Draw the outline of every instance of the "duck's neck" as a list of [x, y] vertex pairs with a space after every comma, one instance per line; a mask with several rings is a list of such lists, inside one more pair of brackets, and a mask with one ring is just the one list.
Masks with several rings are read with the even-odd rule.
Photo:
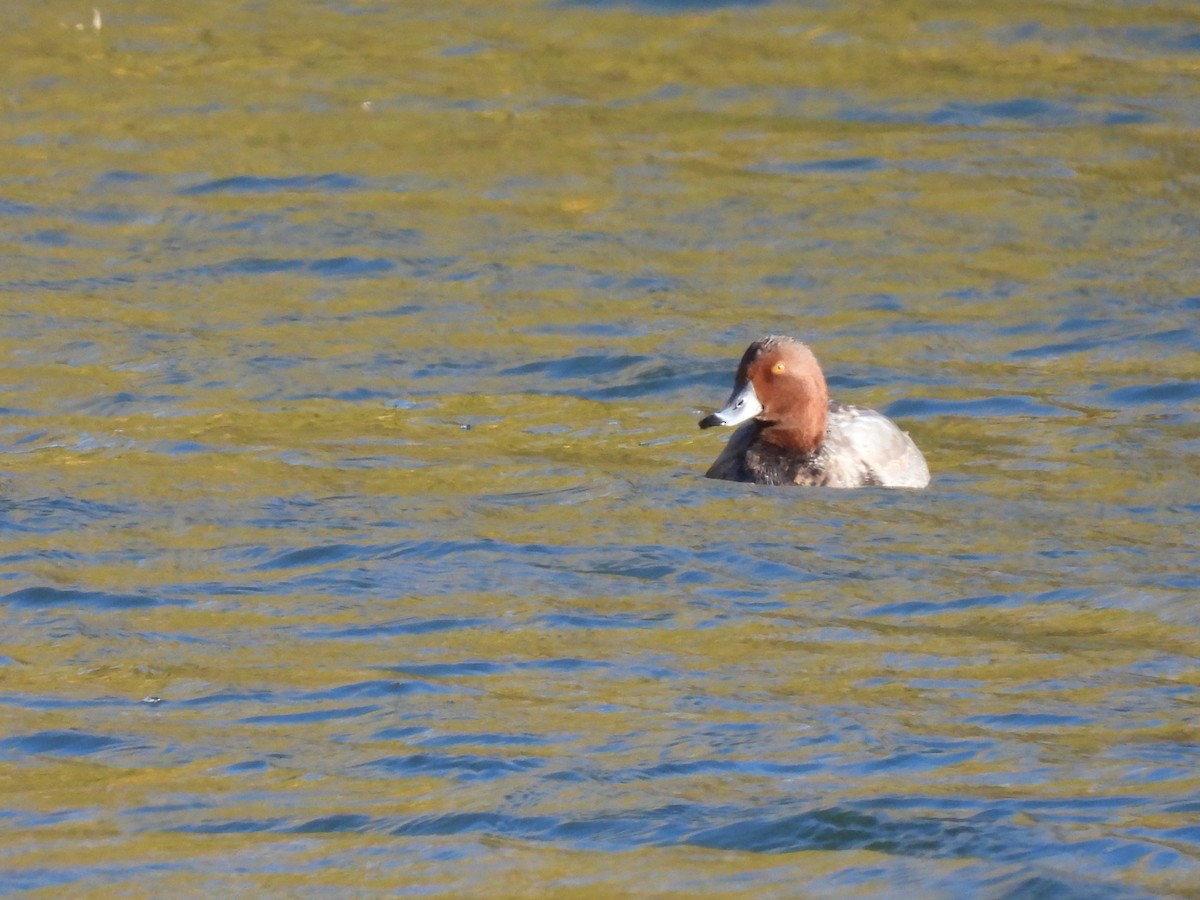
[[769, 414], [779, 407], [768, 409], [764, 418], [763, 439], [785, 450], [811, 457], [819, 452], [825, 440], [829, 409], [828, 392], [824, 380], [819, 375], [794, 382], [790, 396], [785, 396], [782, 408], [786, 414], [771, 418]]
[[826, 431], [826, 415], [823, 409], [820, 415], [806, 416], [801, 420], [767, 423], [760, 434], [763, 440], [776, 446], [783, 450], [808, 457], [815, 456], [821, 449], [824, 443]]

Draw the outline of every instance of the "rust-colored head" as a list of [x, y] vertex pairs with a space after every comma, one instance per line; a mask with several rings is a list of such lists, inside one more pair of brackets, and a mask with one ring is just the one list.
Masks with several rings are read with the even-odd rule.
[[700, 428], [706, 428], [718, 425], [736, 425], [753, 418], [763, 424], [762, 439], [786, 449], [808, 454], [815, 452], [824, 441], [828, 409], [828, 392], [824, 376], [814, 355], [806, 345], [789, 337], [771, 335], [753, 342], [742, 357], [735, 378], [734, 389], [725, 407], [700, 421]]

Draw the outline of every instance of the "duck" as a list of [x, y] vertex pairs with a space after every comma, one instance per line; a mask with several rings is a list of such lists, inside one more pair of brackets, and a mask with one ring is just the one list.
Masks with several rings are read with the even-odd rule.
[[737, 367], [732, 393], [724, 407], [700, 420], [698, 427], [739, 426], [706, 474], [707, 478], [772, 485], [791, 485], [853, 488], [864, 487], [925, 488], [931, 480], [926, 460], [910, 436], [886, 416], [874, 410], [830, 400], [824, 374], [812, 350], [798, 339], [770, 334], [750, 344]]

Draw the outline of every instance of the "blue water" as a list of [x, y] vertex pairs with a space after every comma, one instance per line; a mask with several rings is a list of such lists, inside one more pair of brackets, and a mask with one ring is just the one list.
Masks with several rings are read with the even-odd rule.
[[[1196, 725], [1200, 386], [1194, 161], [1196, 16], [1189, 8], [1138, 10], [1047, 6], [1041, 23], [968, 6], [900, 29], [887, 9], [819, 9], [779, 3], [584, 3], [432, 13], [320, 4], [277, 35], [278, 9], [235, 11], [248, 47], [215, 32], [208, 62], [192, 57], [193, 10], [104, 11], [104, 29], [29, 15], [33, 46], [11, 29], [10, 177], [0, 184], [0, 291], [8, 392], [0, 401], [0, 707], [0, 884], [6, 894], [247, 895], [631, 895], [1117, 897], [1187, 895], [1200, 880]], [[744, 345], [765, 332], [793, 333], [815, 347], [836, 398], [881, 409], [913, 433], [935, 474], [929, 491], [799, 491], [705, 481], [723, 440], [695, 423], [724, 400]], [[401, 79], [378, 60], [408, 60]]]

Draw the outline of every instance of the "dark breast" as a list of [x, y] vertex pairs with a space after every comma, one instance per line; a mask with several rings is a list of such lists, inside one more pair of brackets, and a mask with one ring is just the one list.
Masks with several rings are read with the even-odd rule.
[[799, 455], [762, 440], [757, 440], [747, 450], [743, 458], [743, 480], [761, 484], [780, 485], [794, 484], [808, 486], [823, 486], [829, 484], [828, 475], [822, 463], [820, 451], [811, 455]]
[[875, 471], [852, 452], [852, 448], [841, 431], [831, 430], [821, 448], [810, 455], [787, 450], [762, 439], [763, 423], [752, 420], [737, 430], [706, 474], [710, 478], [771, 485], [784, 485], [854, 487], [883, 484]]
[[[830, 429], [822, 446], [815, 452], [807, 454], [785, 449], [762, 439], [760, 427], [749, 442], [741, 461], [740, 480], [772, 485], [831, 486], [877, 486], [883, 484], [877, 474], [865, 461], [861, 460], [840, 430]], [[833, 413], [853, 409], [831, 401], [830, 408]]]

